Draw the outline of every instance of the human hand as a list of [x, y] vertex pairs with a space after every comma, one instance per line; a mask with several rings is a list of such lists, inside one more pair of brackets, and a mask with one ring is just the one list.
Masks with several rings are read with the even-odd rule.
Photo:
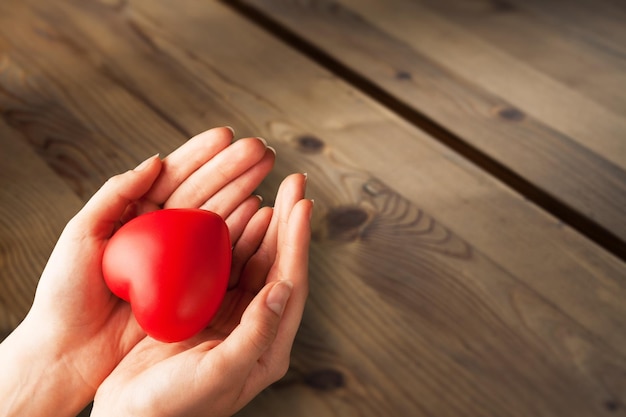
[[5, 401], [0, 406], [21, 415], [47, 415], [54, 409], [56, 415], [75, 415], [92, 399], [98, 386], [122, 359], [145, 335], [137, 324], [127, 303], [112, 295], [104, 283], [101, 271], [101, 258], [107, 240], [122, 221], [141, 213], [164, 207], [201, 207], [218, 213], [225, 219], [232, 234], [237, 237], [259, 207], [259, 200], [251, 194], [273, 166], [274, 154], [262, 141], [252, 138], [239, 140], [231, 145], [232, 132], [225, 128], [216, 128], [194, 137], [162, 161], [156, 157], [150, 158], [136, 169], [114, 177], [107, 182], [66, 226], [48, 262], [40, 280], [32, 308], [23, 322], [0, 346], [0, 361], [4, 374], [0, 382], [0, 395]]
[[283, 180], [277, 196], [275, 209], [263, 208], [257, 212], [234, 242], [231, 288], [227, 293], [218, 315], [209, 327], [191, 339], [166, 345], [146, 336], [131, 350], [97, 391], [91, 416], [123, 415], [128, 416], [229, 416], [241, 408], [263, 389], [287, 372], [292, 344], [301, 319], [308, 290], [308, 254], [312, 201], [304, 199], [306, 176], [295, 174]]

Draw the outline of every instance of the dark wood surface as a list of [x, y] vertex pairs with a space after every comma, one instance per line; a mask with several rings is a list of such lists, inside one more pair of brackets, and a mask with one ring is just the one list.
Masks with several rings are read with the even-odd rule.
[[619, 19], [625, 9], [621, 2], [575, 0], [560, 8], [560, 2], [520, 1], [463, 2], [343, 0], [339, 2], [251, 0], [243, 2], [116, 0], [62, 1], [0, 1], [0, 332], [7, 335], [28, 310], [39, 275], [64, 224], [105, 179], [158, 152], [165, 155], [195, 133], [217, 125], [232, 125], [240, 136], [261, 135], [277, 149], [277, 166], [259, 190], [269, 205], [281, 177], [295, 171], [309, 173], [308, 197], [316, 199], [311, 254], [311, 293], [288, 374], [240, 412], [240, 416], [626, 416], [626, 266], [624, 259], [626, 185], [626, 102], [624, 49], [626, 33]]

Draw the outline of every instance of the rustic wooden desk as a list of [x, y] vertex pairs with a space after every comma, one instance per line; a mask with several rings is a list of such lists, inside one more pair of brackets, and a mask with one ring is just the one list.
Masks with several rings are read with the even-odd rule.
[[241, 0], [237, 1], [95, 0], [1, 0], [0, 11], [0, 331], [6, 336], [28, 311], [39, 274], [63, 226], [105, 179], [156, 152], [165, 155], [195, 133], [219, 125], [234, 125], [239, 136], [261, 135], [278, 151], [277, 167], [259, 191], [270, 200], [281, 178], [292, 171], [309, 172], [309, 196], [316, 200], [311, 258], [311, 294], [288, 374], [239, 413], [243, 416], [626, 416], [626, 4], [619, 0], [544, 1], [540, 0]]

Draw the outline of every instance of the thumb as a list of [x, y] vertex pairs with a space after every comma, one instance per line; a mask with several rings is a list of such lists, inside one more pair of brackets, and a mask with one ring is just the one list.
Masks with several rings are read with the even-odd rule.
[[115, 226], [130, 203], [139, 199], [149, 190], [161, 171], [162, 163], [157, 154], [147, 159], [134, 169], [110, 178], [90, 199], [83, 208], [72, 220], [76, 231], [82, 234], [86, 232], [103, 239], [109, 237]]
[[259, 359], [275, 340], [283, 313], [293, 288], [293, 284], [289, 281], [279, 281], [266, 285], [253, 300], [244, 312], [240, 323], [219, 347], [224, 355], [225, 364], [233, 372], [239, 371], [248, 375]]

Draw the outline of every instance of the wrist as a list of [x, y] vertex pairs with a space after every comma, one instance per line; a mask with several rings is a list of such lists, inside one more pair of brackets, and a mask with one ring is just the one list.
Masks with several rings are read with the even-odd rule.
[[90, 402], [89, 388], [80, 380], [78, 380], [66, 355], [50, 335], [46, 335], [46, 327], [31, 326], [27, 318], [21, 325], [0, 344], [0, 369], [4, 370], [0, 382], [0, 396], [3, 400], [0, 404], [0, 416], [47, 416], [51, 415], [68, 416], [75, 416]]

